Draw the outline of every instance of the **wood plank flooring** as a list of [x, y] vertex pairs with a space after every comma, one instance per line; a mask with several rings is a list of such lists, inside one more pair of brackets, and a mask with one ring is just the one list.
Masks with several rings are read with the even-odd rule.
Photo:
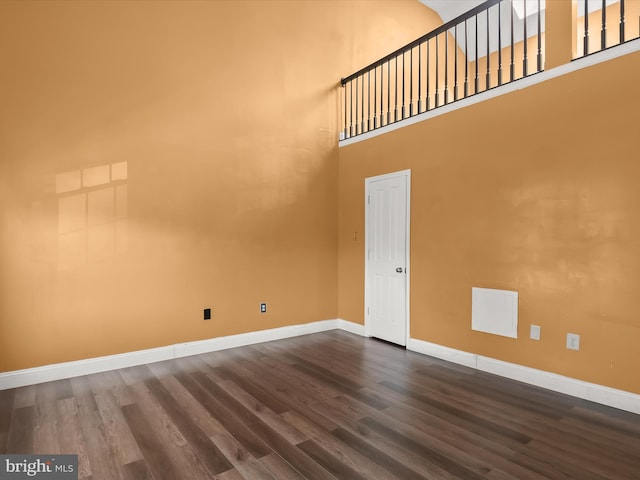
[[96, 480], [269, 479], [389, 479], [463, 480], [493, 479], [640, 479], [640, 416], [555, 393], [410, 352], [385, 343], [339, 331], [332, 331], [10, 390], [0, 391], [0, 453], [78, 454], [80, 478]]

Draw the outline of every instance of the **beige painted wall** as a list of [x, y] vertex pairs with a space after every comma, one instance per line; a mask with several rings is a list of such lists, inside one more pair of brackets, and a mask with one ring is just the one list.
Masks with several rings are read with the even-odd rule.
[[[0, 221], [0, 372], [337, 317], [337, 118], [339, 78], [433, 28], [438, 18], [416, 1], [326, 1], [104, 2], [0, 2]], [[203, 307], [213, 308], [213, 320], [204, 322], [201, 315]], [[259, 314], [258, 303], [268, 301], [268, 314]]]
[[[640, 334], [637, 299], [640, 288], [640, 199], [636, 117], [640, 106], [636, 85], [640, 70], [640, 54], [634, 54], [558, 78], [340, 149], [339, 176], [339, 316], [349, 321], [364, 323], [364, 178], [410, 168], [412, 172], [411, 237], [411, 337], [640, 394], [640, 380], [637, 369]], [[519, 336], [517, 340], [471, 331], [471, 290], [472, 286], [519, 291]], [[581, 334], [581, 351], [565, 350], [566, 332]], [[542, 326], [542, 341], [528, 340], [529, 324]]]
[[[639, 54], [610, 62], [338, 150], [336, 113], [342, 104], [336, 80], [417, 37], [438, 23], [435, 15], [415, 1], [324, 1], [294, 2], [0, 2], [0, 105], [0, 372], [336, 317], [363, 323], [364, 177], [407, 168], [412, 168], [412, 337], [639, 393], [635, 368], [640, 331], [634, 299], [640, 283], [640, 218], [634, 118], [640, 102], [636, 94]], [[470, 331], [470, 286], [515, 289], [520, 292], [520, 339], [513, 340]], [[583, 335], [581, 352], [566, 352], [563, 338], [568, 330]], [[527, 340], [528, 324], [542, 325], [542, 341]], [[204, 307], [214, 308], [212, 321], [201, 320]], [[267, 315], [257, 313], [261, 300], [270, 303]]]

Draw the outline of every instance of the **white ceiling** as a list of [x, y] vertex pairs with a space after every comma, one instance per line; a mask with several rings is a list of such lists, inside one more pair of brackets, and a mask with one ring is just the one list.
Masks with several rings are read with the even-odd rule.
[[[486, 0], [418, 0], [422, 3], [438, 13], [441, 18], [445, 23], [483, 3]], [[532, 12], [537, 12], [537, 7], [538, 0], [519, 0], [513, 0], [512, 4], [516, 18], [520, 20], [524, 17], [525, 9], [525, 1], [526, 5], [527, 16], [531, 16]], [[596, 2], [592, 0], [590, 6], [591, 10], [597, 9]], [[545, 0], [541, 0], [541, 10], [545, 10]], [[610, 3], [619, 0], [606, 0]], [[581, 1], [584, 9], [584, 0]]]
[[[522, 41], [524, 37], [525, 7], [526, 1], [526, 8], [527, 38], [537, 35], [537, 26], [538, 0], [513, 0], [513, 29], [515, 43]], [[423, 4], [437, 13], [445, 23], [483, 3], [486, 0], [418, 0]], [[489, 43], [489, 52], [494, 52], [498, 50], [498, 39], [496, 26], [499, 22], [502, 35], [502, 47], [511, 36], [511, 17], [510, 10], [503, 4], [499, 19], [497, 5], [493, 6], [489, 11], [490, 34]], [[478, 31], [476, 37], [475, 22], [469, 21], [466, 25], [468, 32], [468, 59], [472, 61], [475, 57], [475, 39], [477, 38], [479, 56], [483, 56], [487, 53], [486, 12], [478, 14]], [[458, 43], [460, 48], [464, 48], [464, 26], [460, 26], [458, 30]], [[544, 11], [546, 4], [546, 0], [540, 0], [540, 10]], [[544, 14], [541, 18], [541, 30], [544, 31], [545, 27]]]
[[[484, 2], [486, 0], [417, 0], [438, 13], [444, 23], [445, 23], [468, 11]], [[513, 0], [513, 4], [514, 12], [518, 19], [522, 19], [524, 15], [524, 6], [525, 0]], [[526, 0], [526, 4], [528, 16], [537, 11], [537, 0]], [[602, 3], [600, 0], [590, 0], [588, 4], [589, 12], [592, 12], [601, 9]], [[584, 16], [585, 0], [573, 0], [577, 5], [578, 16]], [[620, 1], [618, 0], [606, 0], [606, 5], [608, 6]], [[545, 0], [541, 0], [541, 9], [545, 10]]]
[[[501, 6], [500, 31], [502, 35], [502, 46], [504, 47], [511, 36], [512, 28], [515, 43], [521, 42], [524, 38], [525, 11], [526, 11], [527, 37], [530, 38], [538, 34], [538, 0], [512, 0], [513, 12], [513, 28], [511, 24], [511, 17], [507, 1], [503, 2]], [[435, 11], [445, 23], [482, 4], [486, 0], [417, 0], [423, 4]], [[468, 57], [470, 61], [475, 59], [476, 40], [475, 21], [470, 21], [458, 27], [458, 46], [464, 50], [464, 29], [467, 28], [468, 38]], [[481, 57], [487, 54], [487, 13], [483, 12], [478, 15], [478, 56]], [[495, 4], [489, 11], [490, 34], [489, 39], [489, 52], [495, 52], [498, 48], [498, 38], [496, 26], [498, 22], [498, 8]], [[585, 1], [586, 1], [590, 13], [602, 9], [602, 0], [572, 0], [576, 4], [578, 17], [584, 17]], [[540, 18], [541, 31], [545, 32], [545, 16], [546, 0], [540, 0], [540, 9], [543, 13]], [[611, 6], [621, 0], [606, 0], [606, 5]], [[551, 0], [555, 1], [569, 1], [567, 0]]]
[[449, 21], [464, 13], [481, 4], [485, 0], [418, 0], [422, 3], [437, 13], [441, 18], [444, 23]]
[[[524, 39], [524, 24], [526, 20], [527, 34], [528, 39], [538, 34], [538, 0], [512, 0], [511, 4], [513, 8], [513, 30], [514, 42], [518, 43]], [[475, 60], [476, 38], [478, 43], [478, 55], [481, 57], [487, 54], [487, 13], [482, 12], [478, 16], [478, 31], [476, 36], [474, 20], [458, 26], [458, 44], [460, 48], [464, 48], [464, 32], [467, 27], [468, 39], [468, 60]], [[505, 41], [509, 41], [512, 29], [511, 22], [511, 12], [506, 1], [501, 5], [501, 13], [499, 19], [497, 5], [492, 6], [488, 13], [490, 26], [489, 45], [489, 52], [494, 52], [498, 50], [497, 25], [499, 21], [502, 38], [502, 46], [505, 47]], [[483, 3], [486, 0], [417, 0], [437, 13], [445, 23]], [[602, 0], [588, 0], [588, 9], [590, 13], [602, 9]], [[585, 0], [571, 0], [576, 4], [578, 18], [583, 17], [585, 8]], [[545, 32], [545, 16], [543, 12], [540, 19], [541, 32]], [[540, 0], [540, 11], [544, 12], [546, 5], [546, 0]], [[619, 2], [619, 0], [606, 0], [606, 5], [609, 6]], [[523, 17], [526, 10], [526, 19]], [[454, 32], [453, 28], [450, 32]]]

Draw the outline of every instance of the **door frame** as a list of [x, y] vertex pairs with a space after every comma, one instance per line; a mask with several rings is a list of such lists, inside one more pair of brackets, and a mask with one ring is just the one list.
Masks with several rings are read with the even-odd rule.
[[411, 271], [410, 262], [410, 221], [411, 217], [410, 213], [411, 201], [411, 169], [407, 169], [380, 175], [365, 178], [365, 195], [364, 199], [365, 209], [365, 239], [364, 258], [365, 266], [364, 318], [365, 336], [370, 337], [370, 318], [368, 308], [369, 302], [371, 295], [370, 291], [369, 266], [368, 252], [369, 250], [369, 233], [370, 227], [369, 222], [370, 206], [369, 201], [370, 187], [373, 182], [399, 177], [404, 177], [406, 182], [406, 219], [405, 223], [406, 227], [405, 238], [405, 310], [406, 314], [405, 325], [405, 347], [409, 344], [410, 334], [410, 275]]

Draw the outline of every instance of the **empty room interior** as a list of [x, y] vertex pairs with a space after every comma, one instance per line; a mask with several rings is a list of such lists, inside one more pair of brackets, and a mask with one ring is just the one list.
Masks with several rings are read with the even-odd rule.
[[640, 479], [640, 179], [638, 114], [640, 110], [640, 0], [302, 0], [118, 1], [8, 0], [0, 2], [0, 469], [25, 456], [76, 456], [73, 478], [97, 480], [162, 479]]

